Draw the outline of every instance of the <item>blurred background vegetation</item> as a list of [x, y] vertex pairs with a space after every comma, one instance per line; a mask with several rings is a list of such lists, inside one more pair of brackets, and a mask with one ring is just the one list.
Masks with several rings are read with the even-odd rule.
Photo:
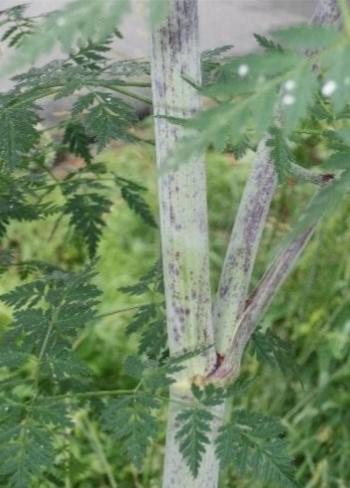
[[[350, 228], [349, 203], [344, 203], [335, 215], [323, 222], [296, 269], [276, 298], [260, 327], [270, 329], [277, 335], [290, 343], [298, 366], [298, 375], [285, 375], [280, 371], [258, 361], [250, 347], [245, 356], [244, 371], [255, 380], [247, 393], [236, 401], [260, 412], [280, 416], [288, 429], [292, 453], [297, 466], [297, 475], [301, 486], [308, 488], [348, 488], [350, 484], [350, 394], [349, 390], [350, 368], [350, 298], [349, 294], [350, 260], [349, 254]], [[62, 455], [68, 461], [65, 478], [37, 485], [43, 488], [58, 486], [68, 488], [159, 488], [163, 451], [164, 435], [150, 448], [143, 471], [139, 472], [129, 464], [119, 445], [114, 443], [101, 432], [89, 414], [89, 403], [75, 418], [75, 426], [68, 445], [62, 446]], [[98, 284], [104, 291], [101, 314], [116, 312], [144, 303], [140, 298], [122, 293], [119, 288], [134, 282], [159, 258], [159, 240], [157, 231], [147, 226], [126, 207], [117, 194], [113, 210], [109, 216], [99, 249]], [[252, 152], [237, 162], [232, 154], [209, 153], [207, 158], [211, 247], [212, 283], [215, 290], [234, 215], [252, 159]], [[125, 357], [137, 348], [137, 338], [126, 336], [125, 331], [133, 310], [109, 314], [83, 333], [75, 347], [95, 372], [101, 387], [112, 384], [121, 389], [133, 387], [132, 380], [121, 372]], [[85, 259], [82, 243], [73, 239], [64, 220], [56, 229], [54, 220], [44, 222], [12, 224], [5, 247], [10, 247], [21, 260], [40, 259], [72, 269], [78, 267]], [[263, 246], [258, 258], [254, 279], [258, 280], [282, 237], [307, 201], [312, 190], [309, 186], [289, 181], [279, 187], [264, 235]], [[97, 157], [120, 175], [146, 186], [149, 190], [147, 198], [156, 216], [156, 179], [153, 147], [143, 145], [115, 145]], [[232, 471], [222, 476], [222, 488], [262, 488], [250, 480], [238, 480]], [[318, 162], [318, 149], [310, 137], [303, 146], [295, 148], [299, 158], [305, 163], [311, 159]], [[11, 289], [20, 279], [15, 269], [2, 280], [0, 293]], [[10, 319], [10, 311], [2, 306], [0, 313], [0, 328], [5, 328]], [[145, 119], [137, 130], [148, 135], [152, 129], [151, 119]], [[75, 169], [73, 159], [64, 170]]]

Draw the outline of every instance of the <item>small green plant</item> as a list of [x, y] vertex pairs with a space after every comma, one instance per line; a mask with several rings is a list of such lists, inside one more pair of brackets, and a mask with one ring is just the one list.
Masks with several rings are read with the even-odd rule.
[[[18, 261], [8, 248], [1, 249], [1, 273], [16, 267], [25, 281], [0, 297], [13, 311], [12, 321], [0, 337], [0, 426], [1, 484], [10, 488], [62, 485], [67, 464], [64, 449], [81, 408], [88, 405], [89, 415], [140, 471], [149, 446], [158, 439], [165, 405], [169, 404], [164, 466], [163, 487], [218, 487], [219, 470], [232, 466], [240, 476], [258, 479], [263, 485], [297, 487], [283, 425], [277, 418], [238, 407], [233, 403], [251, 384], [241, 377], [241, 361], [249, 340], [257, 357], [277, 366], [284, 372], [300, 375], [286, 342], [268, 332], [258, 330], [262, 316], [313, 235], [320, 219], [335, 208], [350, 190], [349, 92], [350, 88], [350, 14], [345, 2], [321, 1], [311, 24], [272, 33], [270, 38], [255, 35], [262, 52], [238, 58], [231, 57], [227, 47], [200, 55], [198, 45], [198, 17], [196, 0], [149, 1], [152, 30], [152, 63], [109, 60], [109, 51], [114, 39], [120, 38], [119, 21], [129, 8], [128, 0], [74, 0], [63, 9], [32, 20], [22, 5], [0, 12], [1, 25], [5, 28], [2, 41], [17, 49], [7, 70], [36, 58], [59, 43], [67, 57], [14, 77], [15, 87], [0, 96], [0, 232], [4, 242], [11, 221], [54, 219], [53, 233], [63, 222], [85, 252], [83, 265], [77, 270], [39, 261]], [[102, 387], [79, 355], [76, 345], [82, 330], [102, 318], [98, 311], [102, 291], [95, 285], [95, 263], [101, 237], [116, 195], [120, 196], [135, 215], [156, 230], [159, 226], [145, 198], [146, 188], [94, 159], [112, 140], [155, 146], [159, 175], [159, 198], [162, 257], [137, 283], [123, 287], [122, 293], [145, 297], [146, 303], [137, 307], [126, 332], [139, 338], [138, 354], [127, 357], [124, 370], [131, 388], [121, 389], [112, 384]], [[211, 297], [204, 155], [207, 148], [234, 152], [238, 159], [249, 149], [256, 150], [256, 160], [239, 204], [216, 296]], [[286, 185], [290, 180], [317, 185], [316, 193], [278, 249], [256, 288], [251, 291], [251, 277], [267, 216], [277, 185]], [[60, 139], [45, 140], [38, 103], [49, 95], [56, 99], [75, 98], [70, 112], [55, 128]], [[311, 132], [329, 157], [318, 172], [300, 166], [293, 148]], [[154, 106], [155, 141], [141, 138], [134, 129], [137, 120], [131, 99]], [[83, 166], [59, 177], [52, 155], [70, 152], [83, 160]], [[212, 99], [210, 108], [201, 110], [201, 96]], [[152, 100], [136, 90], [152, 87]], [[107, 468], [106, 474], [111, 486], [117, 486]], [[333, 25], [342, 18], [343, 27], [338, 30]]]

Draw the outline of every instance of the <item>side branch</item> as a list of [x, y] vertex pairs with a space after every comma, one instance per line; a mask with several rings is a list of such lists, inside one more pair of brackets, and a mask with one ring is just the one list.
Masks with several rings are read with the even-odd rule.
[[218, 293], [213, 312], [213, 318], [216, 336], [216, 345], [218, 353], [222, 356], [226, 355], [228, 345], [236, 331], [238, 325], [237, 320], [243, 311], [254, 263], [269, 209], [277, 184], [277, 175], [271, 159], [269, 149], [264, 138], [259, 144], [253, 168], [246, 184], [236, 217], [224, 263], [219, 285]]
[[[244, 310], [246, 300], [253, 267], [265, 223], [277, 182], [277, 175], [266, 145], [267, 134], [259, 144], [255, 165], [246, 185], [231, 236], [220, 280], [218, 295], [214, 304], [213, 314], [217, 352], [221, 362], [211, 375], [220, 378], [235, 377], [238, 373], [241, 359], [246, 344], [256, 326], [256, 322], [268, 305], [273, 297], [275, 292], [284, 281], [313, 233], [313, 227], [302, 233], [296, 241], [288, 246], [266, 273], [261, 284], [255, 293], [253, 302]], [[339, 23], [340, 17], [337, 0], [320, 0], [310, 23], [324, 25], [333, 25]], [[315, 175], [301, 167], [292, 164], [292, 171], [297, 177], [323, 187], [334, 175]]]
[[220, 367], [213, 373], [212, 378], [231, 381], [237, 377], [239, 373], [241, 361], [245, 348], [250, 338], [267, 308], [274, 297], [293, 269], [300, 255], [308, 243], [315, 230], [315, 224], [304, 231], [291, 243], [282, 251], [268, 269], [248, 301], [249, 302], [239, 322], [235, 336], [231, 340], [227, 354]]

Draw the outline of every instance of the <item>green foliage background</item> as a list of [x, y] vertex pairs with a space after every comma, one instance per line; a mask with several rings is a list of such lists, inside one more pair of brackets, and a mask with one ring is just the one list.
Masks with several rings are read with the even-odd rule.
[[[245, 358], [244, 369], [256, 381], [237, 404], [261, 412], [281, 417], [288, 428], [292, 454], [297, 463], [297, 477], [304, 487], [348, 487], [350, 480], [348, 457], [350, 453], [349, 424], [349, 366], [350, 302], [348, 287], [350, 272], [348, 249], [350, 234], [349, 204], [344, 203], [338, 213], [324, 221], [296, 270], [278, 295], [261, 327], [271, 330], [285, 340], [291, 340], [299, 367], [299, 376], [285, 376], [272, 365], [258, 362], [251, 348]], [[148, 453], [143, 470], [139, 472], [128, 463], [120, 448], [99, 430], [93, 419], [88, 417], [88, 406], [77, 414], [73, 434], [65, 451], [70, 460], [65, 480], [58, 483], [40, 481], [39, 487], [63, 486], [68, 487], [158, 487], [160, 479], [164, 433], [160, 435]], [[122, 293], [118, 289], [135, 281], [152, 265], [159, 251], [158, 233], [142, 222], [116, 197], [99, 249], [98, 284], [104, 292], [100, 310], [101, 314], [142, 304], [141, 298]], [[212, 275], [213, 288], [217, 282], [222, 257], [229, 236], [232, 219], [252, 159], [250, 153], [238, 163], [230, 154], [209, 153], [208, 158], [208, 172]], [[80, 335], [78, 347], [79, 353], [96, 373], [102, 385], [112, 383], [122, 389], [133, 387], [133, 381], [122, 372], [122, 366], [127, 356], [136, 350], [137, 340], [124, 334], [132, 311], [104, 317]], [[50, 240], [53, 222], [11, 223], [7, 242], [21, 259], [45, 259], [63, 264], [72, 270], [81, 264], [82, 252], [80, 244], [71, 240], [64, 222]], [[155, 171], [153, 149], [147, 146], [123, 144], [116, 145], [102, 153], [98, 158], [119, 174], [146, 185], [150, 189], [148, 201], [156, 212]], [[308, 198], [311, 188], [290, 183], [280, 186], [264, 235], [263, 250], [259, 255], [256, 277], [261, 273], [278, 241], [288, 230], [296, 209]], [[237, 479], [231, 470], [222, 479], [222, 487], [261, 487], [261, 484]], [[1, 284], [1, 292], [6, 292], [19, 282], [19, 277], [13, 270]], [[298, 157], [309, 159], [313, 143], [312, 138], [304, 148], [297, 148]], [[10, 319], [10, 312], [2, 304], [0, 325], [3, 330]], [[141, 133], [149, 134], [151, 122], [146, 120], [138, 127]]]
[[[2, 297], [3, 303], [15, 304], [12, 349], [6, 356], [6, 343], [2, 344], [3, 366], [25, 353], [25, 371], [0, 370], [0, 380], [14, 396], [2, 394], [0, 452], [5, 457], [0, 476], [11, 477], [10, 486], [25, 488], [34, 474], [33, 487], [159, 487], [165, 434], [147, 408], [159, 407], [158, 397], [145, 393], [138, 396], [139, 374], [146, 367], [142, 359], [126, 359], [137, 350], [139, 339], [125, 332], [136, 307], [140, 307], [132, 328], [144, 326], [143, 303], [160, 297], [156, 287], [142, 296], [132, 292], [129, 286], [152, 267], [159, 256], [158, 232], [144, 195], [157, 215], [154, 160], [151, 121], [142, 122], [135, 132], [127, 130], [136, 122], [132, 110], [121, 98], [103, 90], [125, 95], [124, 83], [125, 65], [117, 62], [109, 66], [113, 80], [104, 77], [111, 35], [121, 14], [128, 8], [128, 0], [90, 1], [86, 22], [80, 27], [80, 17], [86, 1], [74, 0], [69, 11], [48, 16], [39, 29], [22, 17], [23, 7], [14, 10], [14, 24], [1, 38], [17, 46], [27, 39], [13, 64], [35, 58], [58, 43], [67, 51], [80, 40], [88, 43], [62, 63], [54, 63], [17, 79], [22, 89], [1, 96], [1, 138], [0, 159], [9, 170], [31, 163], [31, 146], [41, 142], [33, 100], [52, 94], [62, 98], [84, 89], [88, 91], [74, 103], [73, 118], [66, 122], [63, 142], [70, 151], [83, 157], [88, 165], [93, 159], [89, 145], [93, 140], [100, 153], [97, 160], [106, 165], [112, 178], [94, 165], [99, 181], [81, 178], [55, 182], [53, 204], [62, 205], [63, 215], [57, 220], [50, 216], [53, 208], [38, 200], [34, 209], [22, 196], [9, 172], [4, 171], [1, 208], [4, 214], [0, 230], [3, 234], [9, 220], [45, 216], [45, 222], [10, 222], [0, 252], [11, 250], [17, 262], [41, 259], [75, 272], [99, 249], [95, 282], [104, 293], [95, 318], [96, 289], [71, 275], [54, 271], [47, 282], [40, 281]], [[258, 414], [246, 415], [244, 408], [282, 418], [288, 432], [298, 480], [305, 487], [349, 487], [349, 358], [350, 313], [348, 244], [349, 238], [349, 204], [343, 203], [339, 210], [322, 223], [296, 271], [275, 300], [245, 356], [244, 371], [252, 382], [244, 395], [233, 395], [237, 409], [232, 412], [239, 421], [221, 429], [216, 447], [224, 471], [220, 485], [261, 488], [263, 483], [241, 478], [250, 473], [283, 486], [296, 486], [289, 476], [288, 461], [282, 450], [281, 428], [272, 420], [264, 419]], [[273, 34], [273, 40], [256, 36], [266, 53], [235, 59], [220, 67], [203, 58], [207, 86], [201, 91], [217, 103], [188, 124], [200, 130], [200, 136], [184, 143], [182, 158], [196, 149], [208, 149], [208, 166], [212, 280], [214, 291], [233, 219], [253, 155], [247, 148], [254, 147], [257, 138], [268, 129], [280, 185], [267, 225], [253, 281], [256, 283], [279, 244], [314, 191], [306, 184], [295, 181], [295, 161], [315, 166], [330, 149], [338, 150], [329, 164], [345, 173], [316, 197], [300, 227], [309, 225], [335, 203], [341, 201], [349, 181], [348, 157], [350, 145], [348, 123], [349, 65], [347, 61], [350, 27], [349, 12], [343, 34], [327, 29], [294, 28]], [[195, 404], [181, 413], [182, 426], [177, 433], [183, 454], [194, 476], [197, 472], [211, 414], [202, 407], [218, 399], [194, 388]], [[4, 275], [0, 292], [5, 293], [21, 282], [16, 265]], [[148, 361], [144, 381], [167, 387], [167, 380]], [[82, 358], [94, 373], [95, 394], [84, 395], [84, 365]], [[61, 345], [65, 346], [64, 326], [79, 358], [61, 357]], [[288, 105], [282, 113], [283, 128], [272, 127], [275, 101]], [[107, 396], [117, 391], [125, 396], [110, 400], [98, 422], [96, 413], [108, 389]], [[6, 332], [11, 318], [10, 309], [1, 304], [0, 332]], [[329, 75], [339, 86], [329, 99], [325, 89]], [[23, 176], [19, 183], [30, 193], [36, 182]], [[148, 336], [147, 348], [158, 325], [162, 327], [161, 311]], [[33, 335], [34, 353], [30, 358], [23, 346]], [[58, 359], [62, 390], [58, 389], [53, 365]], [[285, 98], [291, 80], [298, 89], [295, 95]], [[132, 71], [148, 73], [150, 67], [134, 64]], [[239, 67], [250, 68], [247, 80], [240, 79]], [[70, 435], [52, 436], [57, 424]], [[108, 23], [94, 23], [94, 17], [108, 16]], [[43, 466], [49, 467], [43, 479], [35, 479]], [[322, 74], [316, 81], [315, 62], [320, 63]], [[300, 48], [311, 51], [309, 58], [300, 57]], [[64, 469], [64, 475], [52, 465], [54, 458]], [[37, 163], [44, 168], [47, 162], [39, 153]], [[156, 414], [165, 425], [166, 410]], [[35, 379], [32, 385], [25, 382], [25, 373]], [[232, 153], [246, 153], [239, 161], [233, 158]], [[293, 343], [294, 357], [290, 352], [284, 341]], [[113, 3], [121, 7], [109, 18]], [[75, 397], [83, 400], [88, 397], [71, 410]], [[26, 303], [39, 309], [21, 310]], [[310, 107], [310, 118], [300, 123]], [[239, 469], [226, 468], [230, 460]], [[84, 240], [73, 232], [74, 227], [82, 233]], [[326, 51], [313, 52], [324, 44]], [[83, 329], [86, 316], [92, 321]], [[76, 338], [74, 328], [83, 328]], [[134, 212], [127, 210], [120, 196]], [[135, 93], [134, 98], [150, 101]], [[74, 384], [76, 372], [81, 381]], [[105, 213], [112, 203], [112, 213]], [[141, 464], [146, 449], [146, 463]], [[147, 436], [154, 441], [149, 447]], [[137, 82], [130, 86], [145, 86]]]

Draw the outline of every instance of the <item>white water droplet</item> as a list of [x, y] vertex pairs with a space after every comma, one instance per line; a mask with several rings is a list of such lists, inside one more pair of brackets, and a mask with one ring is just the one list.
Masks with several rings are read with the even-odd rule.
[[293, 80], [287, 80], [285, 83], [284, 87], [286, 91], [292, 91], [294, 90], [296, 86], [296, 82]]
[[331, 80], [328, 80], [323, 86], [321, 91], [324, 96], [330, 96], [334, 93], [337, 88], [337, 84], [335, 81]]
[[294, 104], [295, 102], [295, 97], [293, 95], [287, 94], [282, 98], [282, 103], [285, 105], [290, 106]]
[[238, 69], [238, 73], [240, 77], [244, 77], [248, 74], [249, 70], [249, 66], [245, 64], [241, 64]]

